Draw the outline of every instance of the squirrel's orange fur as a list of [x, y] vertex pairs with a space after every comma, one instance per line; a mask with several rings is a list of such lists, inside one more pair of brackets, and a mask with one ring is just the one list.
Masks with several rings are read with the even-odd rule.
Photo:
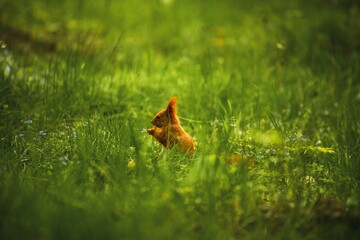
[[179, 119], [177, 115], [177, 111], [176, 107], [177, 101], [176, 97], [172, 97], [167, 105], [166, 109], [162, 110], [155, 115], [151, 122], [155, 126], [147, 130], [148, 133], [153, 136], [166, 148], [170, 148], [177, 145], [180, 150], [187, 153], [191, 153], [195, 150], [195, 145], [193, 140], [184, 130], [181, 126]]

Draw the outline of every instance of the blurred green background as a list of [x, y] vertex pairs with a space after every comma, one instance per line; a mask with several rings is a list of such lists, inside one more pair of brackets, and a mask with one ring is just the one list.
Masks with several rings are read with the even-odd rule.
[[[360, 8], [358, 1], [323, 0], [303, 1], [187, 0], [113, 1], [0, 0], [0, 239], [300, 239], [358, 239], [360, 219], [359, 204], [360, 158], [359, 154], [360, 100], [359, 68]], [[195, 139], [198, 148], [191, 158], [171, 149], [165, 149], [144, 132], [154, 115], [165, 107], [171, 96], [179, 97], [178, 113], [184, 129]]]

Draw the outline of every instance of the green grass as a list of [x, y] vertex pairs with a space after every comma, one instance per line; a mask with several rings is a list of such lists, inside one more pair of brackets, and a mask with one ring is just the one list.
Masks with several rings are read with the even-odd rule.
[[[359, 193], [360, 173], [360, 126], [359, 41], [360, 37], [359, 4], [355, 1], [214, 1], [79, 1], [8, 1], [2, 0], [0, 7], [0, 239], [358, 239], [360, 219]], [[174, 150], [165, 149], [142, 130], [151, 127], [150, 122], [155, 113], [164, 108], [172, 95], [179, 98], [178, 111], [183, 127], [196, 140], [197, 150], [190, 158]], [[230, 158], [241, 159], [238, 164], [229, 164]]]

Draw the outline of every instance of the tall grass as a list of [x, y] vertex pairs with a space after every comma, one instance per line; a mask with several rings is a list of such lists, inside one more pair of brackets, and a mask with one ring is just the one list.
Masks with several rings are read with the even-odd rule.
[[[304, 239], [356, 239], [359, 235], [359, 178], [360, 174], [359, 139], [359, 43], [358, 4], [354, 2], [328, 1], [296, 2], [278, 1], [148, 1], [65, 1], [61, 6], [55, 1], [36, 0], [25, 9], [25, 1], [0, 3], [0, 23], [4, 33], [0, 51], [0, 132], [1, 136], [0, 179], [0, 234], [2, 239], [117, 239], [190, 239]], [[194, 137], [198, 147], [192, 157], [185, 156], [174, 149], [164, 149], [144, 132], [154, 114], [165, 107], [172, 95], [179, 97], [178, 113], [185, 130]], [[40, 47], [44, 44], [56, 46], [52, 51]]]

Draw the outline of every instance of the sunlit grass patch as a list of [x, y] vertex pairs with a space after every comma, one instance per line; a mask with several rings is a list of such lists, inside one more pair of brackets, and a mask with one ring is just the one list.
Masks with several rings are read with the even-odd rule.
[[[30, 3], [21, 0], [0, 3], [0, 29], [5, 29], [0, 40], [0, 238], [35, 239], [123, 238], [128, 239], [316, 239], [320, 238], [355, 239], [359, 236], [359, 146], [359, 59], [357, 37], [357, 4], [334, 1], [293, 2], [277, 1], [154, 1], [113, 1], [99, 2], [65, 1], [61, 6], [57, 2], [37, 0]], [[196, 150], [192, 156], [185, 155], [175, 149], [165, 149], [143, 130], [151, 127], [151, 118], [172, 95], [179, 98], [179, 115], [182, 126], [196, 141]], [[48, 42], [57, 46], [48, 51]]]

